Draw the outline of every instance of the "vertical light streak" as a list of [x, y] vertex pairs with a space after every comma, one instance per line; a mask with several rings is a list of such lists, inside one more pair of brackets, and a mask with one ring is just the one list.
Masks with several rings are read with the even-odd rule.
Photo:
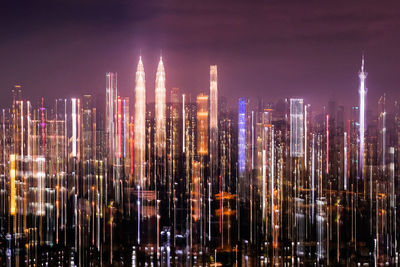
[[43, 97], [41, 103], [42, 107], [40, 108], [41, 112], [41, 121], [42, 139], [43, 143], [42, 145], [42, 149], [41, 153], [43, 154], [45, 153], [46, 141], [46, 131], [45, 126], [46, 128], [45, 113], [44, 103], [44, 99]]
[[211, 234], [211, 194], [212, 190], [211, 188], [212, 186], [210, 182], [208, 184], [208, 207], [209, 205], [208, 210], [208, 229], [209, 227], [208, 231], [209, 235], [208, 233], [208, 239], [210, 242], [212, 237]]
[[304, 108], [304, 167], [307, 171], [307, 165], [308, 167], [307, 160], [308, 149], [307, 144], [307, 112], [307, 105], [305, 105]]
[[111, 164], [112, 162], [115, 147], [114, 132], [114, 104], [116, 95], [117, 85], [117, 77], [116, 73], [106, 73], [106, 124], [106, 132], [108, 136], [109, 160]]
[[183, 129], [182, 134], [183, 132], [182, 137], [182, 142], [183, 146], [182, 144], [183, 154], [185, 151], [185, 141], [186, 137], [185, 132], [186, 134], [185, 125], [186, 118], [185, 115], [185, 94], [182, 94], [182, 125]]
[[76, 145], [77, 139], [77, 129], [76, 125], [77, 121], [76, 114], [76, 100], [74, 97], [72, 100], [71, 98], [72, 104], [72, 141], [72, 156], [75, 157], [77, 156], [77, 143]]
[[343, 155], [344, 159], [344, 171], [343, 169], [344, 175], [344, 190], [347, 190], [347, 170], [348, 166], [347, 157], [348, 152], [347, 151], [347, 132], [344, 132], [344, 151]]
[[121, 158], [122, 154], [122, 148], [121, 150], [122, 144], [122, 101], [120, 97], [118, 97], [117, 106], [118, 108], [117, 113], [118, 125], [117, 138], [118, 142], [117, 155], [115, 155], [119, 158]]
[[215, 65], [211, 65], [210, 68], [210, 129], [218, 129], [218, 89], [217, 82], [218, 84], [217, 71], [217, 66]]
[[21, 130], [21, 153], [20, 151], [21, 155], [21, 159], [23, 159], [24, 151], [23, 146], [24, 148], [24, 129], [23, 120], [24, 122], [23, 117], [23, 101], [20, 101], [20, 110], [21, 108], [20, 113], [21, 111], [20, 116], [20, 120], [21, 126], [20, 124]]
[[312, 154], [311, 170], [312, 186], [311, 184], [312, 190], [312, 221], [314, 224], [314, 218], [315, 196], [315, 136], [316, 135], [312, 134]]
[[390, 175], [391, 183], [391, 191], [390, 202], [390, 206], [391, 208], [395, 208], [396, 201], [395, 186], [395, 168], [394, 157], [395, 151], [394, 147], [390, 147], [389, 150], [390, 163], [389, 166]]
[[11, 154], [10, 157], [10, 213], [11, 215], [15, 215], [16, 213], [16, 190], [15, 181], [16, 175], [15, 162], [16, 158], [15, 154]]
[[[348, 148], [347, 161], [350, 162], [351, 146], [350, 138], [351, 132], [351, 122], [352, 121], [348, 120], [348, 133], [347, 142]], [[348, 168], [347, 175], [350, 179], [350, 168]]]
[[141, 57], [140, 56], [139, 60], [136, 73], [135, 88], [135, 108], [134, 131], [134, 160], [135, 164], [134, 168], [135, 178], [135, 182], [140, 184], [143, 187], [145, 172], [144, 164], [145, 162], [145, 127], [146, 105], [145, 77], [144, 69]]
[[365, 82], [367, 75], [367, 74], [364, 70], [364, 55], [362, 58], [362, 63], [360, 73], [359, 71], [360, 86], [359, 90], [360, 102], [359, 126], [360, 136], [360, 156], [359, 154], [360, 160], [360, 178], [363, 179], [364, 177], [364, 162], [365, 158], [364, 157], [365, 127], [365, 95], [366, 93]]
[[327, 114], [326, 117], [326, 174], [329, 174], [329, 114]]
[[290, 99], [290, 157], [303, 157], [303, 137], [304, 139], [303, 132], [303, 99]]
[[239, 144], [238, 145], [239, 152], [238, 155], [238, 160], [239, 174], [244, 174], [245, 170], [246, 154], [245, 148], [246, 149], [246, 117], [245, 119], [246, 113], [246, 106], [245, 99], [240, 97], [239, 101], [238, 128], [239, 133], [238, 140]]
[[386, 112], [385, 109], [383, 113], [382, 124], [382, 158], [382, 168], [384, 172], [386, 168]]
[[[216, 134], [218, 130], [218, 89], [217, 84], [218, 80], [217, 75], [217, 66], [215, 65], [211, 65], [210, 68], [210, 128], [211, 132], [210, 136], [212, 139], [211, 146], [215, 146], [215, 149], [212, 148], [212, 153], [214, 153], [217, 151], [213, 151], [217, 148], [216, 146], [217, 142], [216, 138], [217, 138]], [[211, 155], [214, 156], [216, 161], [216, 159], [217, 155]]]
[[252, 141], [251, 150], [251, 169], [254, 169], [254, 157], [255, 149], [254, 140], [255, 136], [254, 129], [254, 111], [252, 111], [251, 114], [251, 143]]
[[163, 62], [161, 57], [157, 69], [156, 77], [155, 100], [155, 111], [156, 131], [155, 135], [156, 155], [161, 158], [164, 156], [166, 147], [166, 99], [165, 76], [165, 72]]
[[216, 189], [218, 185], [218, 161], [219, 163], [218, 156], [218, 88], [217, 84], [218, 80], [217, 75], [217, 65], [211, 65], [210, 68], [210, 137], [210, 174], [212, 183], [212, 187], [215, 187], [214, 192], [219, 189]]
[[274, 134], [274, 129], [272, 125], [271, 130], [271, 158], [270, 162], [271, 166], [271, 210], [271, 228], [273, 236], [275, 237], [275, 214], [274, 216], [275, 210], [275, 205], [274, 190], [275, 186], [274, 182], [275, 176], [275, 156], [274, 149], [275, 151]]
[[42, 156], [40, 156], [36, 158], [36, 171], [35, 175], [37, 180], [37, 204], [36, 202], [37, 208], [36, 215], [41, 216], [45, 215], [45, 163], [45, 158]]
[[266, 198], [266, 151], [267, 150], [263, 149], [262, 154], [262, 216], [263, 222], [265, 219], [265, 214], [266, 208], [265, 210]]
[[82, 139], [81, 132], [81, 128], [80, 126], [82, 122], [82, 116], [80, 111], [81, 109], [81, 103], [79, 98], [78, 97], [76, 104], [76, 114], [77, 118], [76, 123], [76, 144], [76, 155], [81, 154], [81, 149], [79, 143], [81, 142], [80, 140]]
[[[137, 186], [138, 196], [137, 204], [138, 208], [138, 221], [137, 238], [137, 243], [140, 244], [140, 225], [141, 221], [140, 210], [141, 210], [140, 205], [140, 186]], [[158, 234], [158, 231], [157, 232]]]
[[29, 158], [32, 154], [32, 151], [30, 139], [31, 135], [31, 105], [30, 101], [27, 101], [27, 134], [28, 138], [27, 153], [27, 154]]
[[129, 126], [130, 130], [130, 134], [129, 138], [130, 142], [130, 148], [131, 164], [130, 169], [131, 167], [131, 173], [133, 176], [134, 172], [134, 137], [133, 139], [134, 133], [134, 123], [132, 115], [131, 118], [131, 122]]
[[203, 156], [209, 155], [208, 154], [208, 100], [208, 95], [200, 94], [197, 97], [196, 101], [197, 107], [197, 149], [198, 155]]
[[123, 110], [122, 114], [124, 115], [123, 122], [123, 153], [123, 157], [126, 158], [126, 144], [127, 130], [127, 126], [126, 113], [126, 99], [123, 99], [123, 105], [122, 110]]

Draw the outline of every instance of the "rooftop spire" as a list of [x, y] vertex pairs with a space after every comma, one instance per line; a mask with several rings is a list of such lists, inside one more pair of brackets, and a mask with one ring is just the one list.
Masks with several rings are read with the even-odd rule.
[[364, 53], [362, 53], [362, 59], [361, 72], [364, 72]]
[[165, 72], [163, 63], [162, 56], [160, 56], [160, 59], [157, 70], [157, 76], [160, 75], [166, 76], [165, 75], [164, 71]]

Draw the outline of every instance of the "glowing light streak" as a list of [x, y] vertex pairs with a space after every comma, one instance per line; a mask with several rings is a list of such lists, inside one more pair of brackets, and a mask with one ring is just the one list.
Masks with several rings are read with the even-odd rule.
[[197, 121], [198, 125], [197, 130], [197, 151], [199, 155], [203, 156], [208, 154], [208, 141], [209, 143], [208, 136], [208, 96], [206, 95], [201, 94], [197, 96]]
[[20, 116], [20, 120], [21, 126], [20, 124], [21, 130], [21, 158], [22, 158], [24, 154], [24, 149], [23, 151], [24, 145], [23, 146], [24, 140], [24, 127], [23, 122], [24, 120], [23, 113], [24, 115], [23, 110], [23, 101], [20, 101], [20, 110], [21, 108], [20, 113], [21, 111]]
[[254, 111], [252, 111], [251, 116], [251, 143], [252, 141], [251, 150], [251, 169], [254, 169], [254, 158], [255, 148], [254, 141], [255, 137], [254, 128]]
[[210, 68], [210, 137], [210, 141], [209, 139], [210, 145], [210, 172], [211, 180], [214, 186], [218, 186], [218, 162], [219, 164], [218, 155], [218, 86], [217, 65], [211, 65]]
[[126, 155], [126, 138], [128, 134], [127, 133], [127, 123], [126, 123], [127, 121], [125, 117], [126, 113], [127, 110], [125, 109], [127, 108], [126, 105], [126, 101], [124, 98], [123, 103], [123, 112], [122, 114], [124, 115], [123, 124], [123, 141], [124, 139], [123, 146], [123, 156], [125, 159]]
[[134, 133], [134, 126], [133, 117], [131, 117], [130, 130], [130, 142], [131, 158], [131, 167], [130, 165], [131, 171], [132, 176], [134, 173], [134, 137], [133, 139]]
[[290, 157], [302, 157], [303, 155], [303, 127], [304, 127], [303, 120], [303, 99], [290, 99]]
[[106, 132], [108, 136], [108, 141], [109, 153], [110, 159], [109, 157], [110, 163], [112, 163], [115, 147], [114, 130], [115, 132], [114, 125], [114, 114], [115, 110], [114, 107], [114, 103], [116, 99], [117, 93], [117, 77], [116, 73], [106, 73], [106, 128]]
[[382, 155], [382, 166], [384, 172], [386, 168], [386, 111], [384, 111], [382, 115], [383, 116], [382, 121]]
[[245, 99], [240, 97], [239, 101], [238, 106], [239, 104], [238, 111], [238, 128], [239, 133], [238, 140], [239, 144], [238, 145], [239, 152], [238, 153], [238, 161], [239, 173], [242, 174], [245, 172], [246, 152], [246, 143], [245, 145], [246, 139], [246, 106]]
[[307, 135], [307, 105], [305, 105], [304, 108], [304, 133], [304, 152], [305, 150], [304, 157], [304, 166], [306, 170], [308, 165], [307, 162], [307, 152], [308, 154], [307, 140], [308, 136]]
[[326, 174], [329, 174], [329, 114], [327, 114], [326, 117]]
[[210, 127], [211, 129], [216, 128], [217, 130], [218, 126], [218, 88], [217, 84], [218, 80], [217, 75], [217, 66], [215, 65], [211, 65], [210, 68]]
[[121, 158], [122, 154], [122, 148], [121, 150], [122, 144], [122, 139], [121, 141], [122, 135], [122, 102], [120, 97], [118, 97], [117, 108], [118, 106], [117, 115], [118, 129], [117, 134], [117, 136], [118, 144], [116, 157]]
[[266, 216], [265, 215], [266, 209], [265, 204], [266, 206], [266, 184], [267, 186], [266, 179], [266, 167], [267, 169], [266, 163], [267, 159], [266, 158], [266, 151], [264, 148], [262, 151], [262, 217], [264, 222]]
[[[28, 141], [31, 134], [31, 106], [30, 101], [27, 101], [27, 131]], [[31, 142], [28, 142], [27, 149], [27, 154], [29, 158], [31, 155]]]
[[[348, 148], [347, 161], [350, 162], [350, 158], [351, 148], [350, 136], [351, 132], [350, 133], [351, 127], [351, 123], [349, 119], [348, 121], [348, 137], [347, 142]], [[348, 168], [348, 172], [347, 173], [348, 177], [350, 177], [350, 168]]]
[[135, 166], [134, 164], [135, 182], [140, 183], [143, 188], [143, 186], [145, 171], [144, 165], [145, 161], [145, 128], [146, 106], [145, 76], [144, 67], [140, 56], [139, 60], [136, 73], [135, 100], [135, 108], [134, 131], [134, 154], [134, 158]]
[[165, 152], [166, 146], [166, 99], [165, 76], [165, 72], [163, 62], [161, 57], [157, 69], [156, 77], [155, 100], [155, 116], [156, 124], [155, 128], [156, 130], [155, 137], [156, 153], [159, 158], [163, 157]]
[[185, 120], [186, 122], [185, 115], [185, 94], [182, 94], [182, 125], [183, 129], [182, 134], [183, 132], [182, 137], [182, 142], [183, 146], [182, 144], [183, 154], [185, 151], [185, 132], [186, 134], [185, 125]]
[[77, 139], [77, 130], [76, 123], [77, 125], [76, 110], [76, 100], [74, 97], [72, 100], [71, 98], [72, 104], [72, 141], [72, 156], [75, 157], [77, 156], [77, 143], [76, 145]]
[[11, 154], [10, 157], [10, 213], [11, 215], [15, 215], [16, 213], [16, 188], [15, 184], [16, 172], [15, 165], [16, 156], [13, 154]]
[[35, 177], [37, 180], [37, 204], [36, 202], [37, 207], [36, 214], [37, 216], [41, 216], [45, 215], [45, 158], [42, 156], [40, 156], [36, 158], [36, 170]]
[[365, 139], [365, 97], [366, 93], [365, 82], [367, 75], [367, 74], [364, 70], [364, 55], [362, 58], [362, 62], [361, 69], [359, 73], [360, 85], [359, 91], [360, 101], [360, 107], [359, 122], [360, 144], [360, 155], [359, 153], [360, 161], [360, 178], [363, 179], [364, 177], [364, 159], [365, 161], [364, 155], [365, 143], [364, 145]]
[[275, 170], [275, 156], [274, 149], [275, 151], [274, 133], [274, 129], [272, 126], [271, 131], [271, 158], [270, 162], [271, 166], [271, 208], [271, 216], [272, 228], [272, 232], [274, 231], [275, 221], [275, 215], [274, 217], [275, 210], [274, 206], [275, 206], [274, 192], [275, 186], [274, 182]]
[[347, 153], [348, 155], [347, 148], [347, 132], [344, 132], [344, 156], [343, 154], [344, 160], [344, 171], [343, 169], [344, 176], [344, 190], [347, 190], [347, 174], [348, 170]]
[[138, 208], [138, 221], [137, 238], [137, 243], [140, 244], [140, 225], [141, 221], [140, 210], [141, 210], [140, 205], [140, 186], [137, 186], [138, 196], [137, 204]]
[[314, 218], [315, 196], [315, 136], [316, 135], [312, 134], [312, 149], [311, 170], [312, 186], [311, 184], [312, 190], [312, 222], [314, 222]]
[[41, 109], [40, 107], [41, 113], [41, 124], [42, 134], [43, 146], [42, 144], [43, 149], [42, 154], [44, 154], [44, 149], [46, 146], [46, 138], [45, 129], [46, 125], [45, 118], [44, 98], [43, 97], [41, 102], [42, 106]]
[[395, 208], [396, 199], [395, 188], [396, 187], [395, 182], [395, 168], [394, 157], [395, 151], [394, 147], [390, 147], [389, 149], [390, 161], [389, 167], [391, 183], [391, 191], [390, 204], [391, 208]]

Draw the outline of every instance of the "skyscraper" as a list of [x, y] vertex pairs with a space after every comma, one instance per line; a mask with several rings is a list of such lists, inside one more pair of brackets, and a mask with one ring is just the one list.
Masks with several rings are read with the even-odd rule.
[[303, 119], [303, 99], [290, 99], [290, 153], [291, 157], [303, 157], [303, 126], [304, 128]]
[[197, 152], [199, 156], [207, 156], [208, 154], [208, 95], [203, 94], [199, 94], [196, 101], [197, 103]]
[[364, 57], [363, 55], [362, 60], [361, 69], [359, 73], [360, 85], [359, 92], [360, 100], [359, 98], [360, 104], [359, 125], [359, 134], [360, 142], [359, 153], [360, 161], [359, 159], [360, 172], [359, 174], [361, 179], [365, 178], [364, 177], [364, 165], [365, 157], [364, 152], [365, 144], [364, 146], [365, 140], [365, 97], [366, 93], [365, 82], [367, 75], [367, 74], [364, 70]]
[[139, 60], [136, 73], [135, 101], [135, 109], [134, 132], [134, 136], [135, 140], [134, 145], [134, 182], [139, 185], [143, 186], [144, 182], [145, 172], [145, 139], [146, 135], [145, 130], [146, 100], [145, 81], [145, 74], [143, 64], [140, 56]]
[[164, 162], [166, 155], [166, 99], [165, 76], [165, 72], [163, 62], [161, 56], [158, 66], [156, 76], [155, 101], [155, 149], [156, 161], [158, 166], [156, 166], [156, 174], [163, 184], [165, 184], [165, 166]]
[[117, 93], [117, 77], [116, 73], [108, 72], [106, 75], [106, 128], [105, 126], [107, 138], [108, 154], [107, 152], [108, 158], [108, 164], [112, 165], [113, 161], [115, 145], [114, 134], [114, 126], [115, 104]]
[[246, 152], [246, 103], [244, 98], [240, 98], [239, 100], [238, 107], [238, 141], [238, 162], [239, 176], [243, 175], [246, 169], [245, 164], [246, 166], [246, 158], [245, 160]]
[[217, 65], [211, 65], [210, 68], [210, 168], [211, 180], [213, 187], [213, 193], [216, 193], [218, 189], [218, 129], [218, 92], [217, 81], [218, 83], [217, 74]]

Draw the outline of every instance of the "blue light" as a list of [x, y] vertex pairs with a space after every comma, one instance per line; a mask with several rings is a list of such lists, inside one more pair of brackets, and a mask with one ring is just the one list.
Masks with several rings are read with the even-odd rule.
[[243, 174], [245, 170], [245, 166], [246, 154], [245, 150], [246, 148], [246, 118], [246, 106], [244, 97], [239, 99], [238, 116], [238, 143], [239, 141], [238, 148], [238, 160], [239, 174]]

